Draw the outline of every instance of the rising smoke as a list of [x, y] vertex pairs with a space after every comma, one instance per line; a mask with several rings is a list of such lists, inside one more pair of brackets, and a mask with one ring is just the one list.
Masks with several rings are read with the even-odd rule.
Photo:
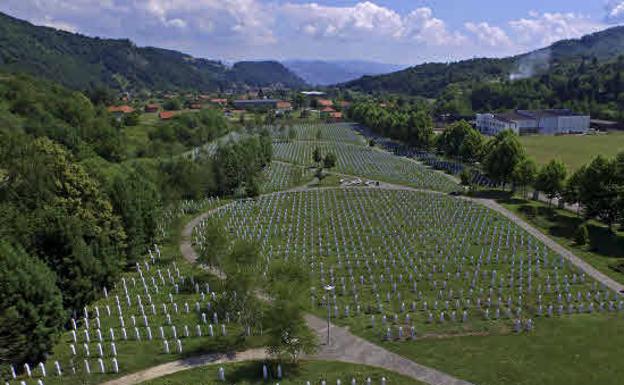
[[517, 62], [515, 71], [509, 75], [509, 79], [512, 81], [524, 79], [535, 76], [537, 74], [546, 72], [550, 68], [551, 50], [549, 48], [535, 51], [521, 57]]

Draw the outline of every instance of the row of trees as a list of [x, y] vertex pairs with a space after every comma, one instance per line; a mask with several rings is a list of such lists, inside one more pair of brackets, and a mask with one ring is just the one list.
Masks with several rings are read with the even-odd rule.
[[349, 117], [353, 120], [366, 126], [374, 130], [381, 135], [399, 140], [410, 145], [421, 148], [428, 148], [432, 146], [434, 140], [433, 129], [433, 124], [430, 116], [426, 109], [422, 106], [414, 106], [406, 105], [401, 108], [385, 108], [374, 102], [362, 102], [353, 104], [349, 110]]
[[[569, 177], [565, 164], [558, 160], [553, 160], [542, 167], [538, 167], [534, 160], [528, 157], [517, 135], [510, 131], [504, 131], [492, 138], [487, 138], [465, 121], [460, 121], [450, 125], [446, 130], [436, 137], [426, 134], [427, 140], [422, 140], [423, 133], [430, 132], [430, 119], [405, 121], [406, 116], [420, 115], [424, 114], [423, 110], [413, 111], [419, 107], [410, 106], [410, 115], [405, 112], [406, 108], [384, 108], [375, 103], [355, 103], [351, 113], [352, 118], [368, 127], [379, 134], [403, 141], [420, 149], [429, 150], [433, 148], [448, 158], [477, 166], [489, 177], [504, 187], [511, 184], [522, 189], [524, 196], [529, 185], [544, 193], [549, 199], [560, 198], [571, 204], [580, 204], [583, 208], [585, 217], [599, 219], [611, 228], [613, 224], [620, 222], [624, 223], [624, 152], [611, 160], [600, 156], [578, 170]], [[611, 70], [605, 76], [618, 76], [613, 66], [624, 66], [624, 59], [608, 65]], [[467, 170], [462, 173], [462, 181], [467, 184], [471, 182], [471, 173]], [[602, 67], [594, 62], [591, 66], [582, 64], [583, 71], [595, 70]], [[612, 86], [611, 91], [616, 92]]]

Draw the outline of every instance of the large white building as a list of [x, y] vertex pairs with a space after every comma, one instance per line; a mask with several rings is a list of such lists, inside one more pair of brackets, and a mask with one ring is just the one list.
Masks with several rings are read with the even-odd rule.
[[476, 119], [476, 126], [479, 131], [486, 135], [495, 135], [500, 132], [506, 130], [511, 130], [518, 134], [528, 134], [532, 133], [548, 135], [579, 133], [586, 133], [590, 127], [590, 116], [576, 114], [570, 110], [566, 109], [552, 109], [550, 110], [516, 110], [511, 112], [494, 114], [490, 113], [477, 114]]

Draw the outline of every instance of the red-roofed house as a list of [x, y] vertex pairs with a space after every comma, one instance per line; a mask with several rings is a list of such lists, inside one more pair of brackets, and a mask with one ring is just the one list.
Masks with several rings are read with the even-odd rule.
[[164, 111], [159, 113], [159, 118], [162, 120], [168, 120], [173, 118], [176, 114], [174, 111]]
[[113, 113], [129, 114], [134, 112], [134, 108], [131, 107], [127, 105], [123, 105], [119, 106], [112, 106], [108, 107], [108, 112]]
[[318, 99], [317, 101], [317, 105], [321, 107], [331, 107], [333, 106], [333, 102], [331, 100], [325, 99]]
[[198, 103], [194, 103], [190, 105], [190, 109], [195, 110], [200, 110], [202, 107], [202, 105]]
[[322, 113], [329, 113], [336, 112], [334, 111], [336, 110], [331, 107], [326, 107], [321, 110]]

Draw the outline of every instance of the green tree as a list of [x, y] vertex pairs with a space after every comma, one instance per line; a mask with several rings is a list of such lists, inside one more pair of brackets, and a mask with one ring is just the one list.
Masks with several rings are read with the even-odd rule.
[[317, 146], [314, 150], [313, 155], [313, 161], [318, 164], [319, 163], [323, 160], [320, 149]]
[[620, 219], [622, 214], [620, 205], [621, 191], [621, 184], [619, 184], [616, 161], [609, 160], [599, 155], [585, 167], [582, 175], [579, 190], [580, 200], [584, 207], [586, 217], [591, 218], [595, 217], [604, 222], [608, 225], [610, 230], [612, 230], [612, 225]]
[[199, 262], [212, 266], [220, 266], [227, 254], [230, 243], [226, 232], [223, 227], [223, 224], [214, 219], [206, 220], [203, 230], [203, 234]]
[[541, 191], [544, 192], [549, 199], [549, 206], [553, 198], [561, 197], [564, 191], [567, 174], [566, 166], [561, 160], [553, 159], [549, 163], [542, 167], [542, 168], [538, 174], [536, 181], [536, 188]]
[[336, 163], [337, 160], [335, 155], [332, 153], [327, 153], [323, 160], [323, 164], [324, 168], [330, 169], [334, 167], [335, 167]]
[[582, 246], [586, 245], [589, 241], [589, 233], [587, 227], [588, 226], [584, 223], [579, 226], [575, 232], [574, 238], [577, 245]]
[[267, 352], [278, 359], [287, 359], [296, 364], [302, 354], [312, 354], [317, 348], [315, 336], [311, 332], [305, 322], [302, 304], [306, 301], [306, 290], [293, 290], [292, 285], [295, 281], [300, 288], [310, 287], [310, 275], [299, 266], [286, 262], [279, 262], [272, 265], [269, 273], [268, 288], [272, 298], [271, 306], [265, 316], [264, 324], [268, 326], [268, 343]]
[[2, 239], [14, 239], [22, 245], [28, 253], [45, 261], [58, 277], [58, 285], [62, 291], [65, 308], [73, 309], [80, 308], [95, 297], [104, 286], [111, 287], [125, 261], [124, 255], [126, 235], [119, 218], [114, 213], [110, 201], [99, 185], [62, 147], [46, 138], [40, 138], [12, 151], [16, 152], [2, 163], [9, 172], [9, 180], [0, 191], [0, 202], [4, 202], [10, 209], [6, 210], [0, 219], [0, 235]]
[[486, 153], [484, 161], [484, 167], [489, 177], [502, 184], [504, 189], [506, 184], [512, 180], [513, 172], [518, 164], [525, 158], [525, 151], [518, 139], [517, 135], [510, 131], [503, 131], [497, 135], [486, 147]]
[[535, 181], [538, 170], [537, 164], [533, 159], [529, 158], [525, 158], [517, 164], [513, 171], [512, 180], [515, 185], [522, 187], [522, 194], [523, 198], [526, 198], [526, 190], [527, 186], [531, 186]]
[[42, 261], [29, 255], [22, 250], [14, 247], [3, 241], [0, 245], [0, 309], [0, 367], [9, 363], [18, 367], [27, 362], [33, 364], [42, 361], [47, 353], [51, 351], [66, 318], [66, 314], [63, 309], [61, 293], [56, 284], [56, 276]]

